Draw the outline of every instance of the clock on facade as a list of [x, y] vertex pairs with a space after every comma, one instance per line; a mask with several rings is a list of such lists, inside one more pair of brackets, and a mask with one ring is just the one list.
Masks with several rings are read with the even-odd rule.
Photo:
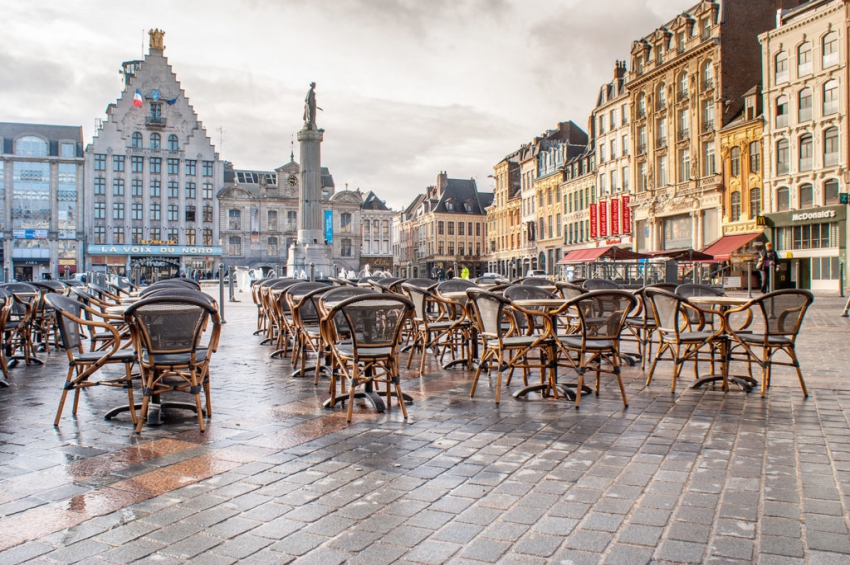
[[287, 180], [288, 184], [293, 187], [297, 185], [297, 177], [294, 175], [290, 175]]

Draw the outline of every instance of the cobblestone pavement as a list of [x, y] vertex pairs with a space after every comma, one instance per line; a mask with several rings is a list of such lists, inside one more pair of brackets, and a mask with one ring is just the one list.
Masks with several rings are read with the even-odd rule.
[[246, 294], [241, 303], [225, 305], [227, 322], [213, 366], [213, 416], [202, 434], [191, 414], [169, 413], [165, 424], [134, 434], [127, 414], [106, 422], [101, 415], [126, 399], [121, 390], [97, 388], [84, 392], [76, 419], [67, 408], [59, 429], [52, 426], [66, 367], [63, 352], [52, 352], [45, 367], [11, 369], [12, 388], [0, 390], [0, 563], [313, 563], [331, 565], [338, 563], [708, 563], [850, 563], [850, 425], [850, 390], [845, 343], [850, 334], [850, 320], [839, 317], [843, 299], [818, 296], [797, 346], [811, 396], [804, 400], [793, 372], [777, 372], [767, 399], [740, 391], [692, 390], [681, 384], [671, 396], [669, 363], [648, 388], [638, 367], [624, 371], [630, 406], [624, 410], [615, 382], [605, 380], [600, 397], [586, 396], [578, 412], [564, 400], [516, 400], [505, 394], [500, 407], [493, 405], [493, 390], [483, 383], [473, 400], [468, 396], [472, 373], [429, 366], [424, 379], [405, 372], [404, 389], [416, 398], [405, 423], [398, 408], [381, 415], [358, 403], [350, 426], [342, 409], [322, 409], [326, 386], [289, 377], [289, 362], [269, 359], [270, 350], [254, 335], [255, 309]]

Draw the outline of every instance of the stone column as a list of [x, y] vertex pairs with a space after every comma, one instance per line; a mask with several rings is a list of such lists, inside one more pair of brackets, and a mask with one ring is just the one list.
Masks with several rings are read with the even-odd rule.
[[301, 208], [298, 218], [298, 229], [297, 242], [302, 245], [324, 243], [322, 210], [321, 163], [321, 146], [324, 130], [320, 129], [310, 129], [306, 126], [297, 135], [300, 144], [301, 176], [300, 194]]

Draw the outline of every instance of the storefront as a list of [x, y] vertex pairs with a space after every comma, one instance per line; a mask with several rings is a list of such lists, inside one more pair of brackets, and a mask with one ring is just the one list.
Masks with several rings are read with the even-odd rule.
[[839, 205], [798, 211], [784, 212], [765, 215], [765, 220], [771, 231], [771, 239], [780, 259], [788, 265], [788, 274], [786, 286], [797, 286], [815, 291], [840, 291], [841, 269], [846, 260], [846, 205]]
[[222, 248], [218, 246], [199, 247], [172, 245], [99, 245], [91, 244], [87, 246], [88, 264], [92, 270], [123, 275], [147, 283], [177, 276], [183, 271], [196, 269], [203, 272], [213, 272], [221, 260]]

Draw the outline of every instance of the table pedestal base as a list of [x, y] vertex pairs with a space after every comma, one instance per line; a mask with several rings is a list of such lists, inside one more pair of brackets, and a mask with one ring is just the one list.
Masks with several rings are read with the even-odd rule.
[[[384, 391], [376, 391], [369, 386], [369, 390], [355, 391], [355, 399], [366, 399], [374, 408], [376, 412], [383, 413], [386, 409], [385, 401], [382, 397], [388, 394]], [[336, 397], [332, 403], [330, 397], [322, 403], [325, 408], [334, 408], [336, 404], [344, 404], [349, 398], [348, 394], [341, 394]], [[413, 404], [413, 398], [406, 393], [402, 393], [402, 397], [407, 405]]]
[[[150, 402], [148, 408], [147, 425], [160, 425], [164, 423], [162, 413], [164, 409], [184, 409], [197, 413], [197, 408], [194, 403], [184, 402], [164, 402], [160, 403]], [[109, 410], [104, 416], [104, 420], [110, 420], [121, 413], [130, 411], [129, 405], [124, 405]], [[137, 412], [141, 410], [143, 404], [139, 403], [134, 405], [134, 408]]]
[[35, 363], [39, 365], [44, 365], [44, 361], [33, 355], [28, 358], [21, 354], [17, 354], [8, 358], [7, 363], [10, 368], [15, 366], [19, 361], [24, 361], [28, 365], [32, 363]]
[[[754, 387], [758, 386], [759, 383], [754, 379], [748, 376], [740, 375], [730, 376], [726, 379], [728, 383], [733, 383], [739, 386], [747, 392], [751, 392]], [[712, 375], [698, 379], [689, 388], [697, 389], [708, 383], [723, 382], [723, 377], [718, 375]]]

